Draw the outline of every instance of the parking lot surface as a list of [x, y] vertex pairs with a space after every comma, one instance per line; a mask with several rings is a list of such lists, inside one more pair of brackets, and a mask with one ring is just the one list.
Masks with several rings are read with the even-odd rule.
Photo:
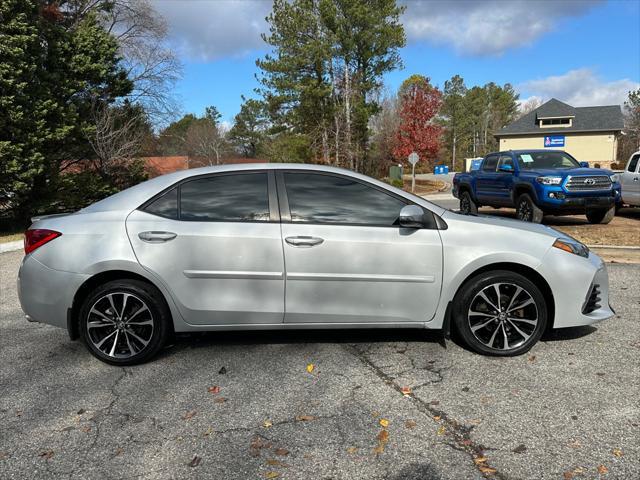
[[22, 252], [0, 254], [0, 478], [144, 478], [423, 479], [470, 479], [487, 477], [503, 479], [640, 478], [640, 299], [638, 292], [640, 265], [609, 265], [615, 318], [596, 326], [551, 332], [528, 355], [505, 359], [477, 356], [437, 333], [417, 330], [233, 333], [219, 333], [180, 338], [151, 363], [131, 368], [109, 367], [90, 356], [81, 343], [69, 341], [66, 331], [25, 321], [17, 299], [15, 280]]

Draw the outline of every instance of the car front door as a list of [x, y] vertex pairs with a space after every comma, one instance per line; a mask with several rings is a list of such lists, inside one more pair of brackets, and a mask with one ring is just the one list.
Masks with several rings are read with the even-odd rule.
[[621, 183], [622, 194], [623, 202], [632, 205], [640, 205], [640, 153], [637, 153], [632, 156], [627, 165], [625, 170], [622, 174], [620, 179]]
[[433, 214], [425, 210], [425, 218], [431, 221], [430, 227], [420, 229], [400, 228], [397, 222], [400, 210], [410, 202], [381, 188], [352, 177], [311, 171], [278, 171], [278, 184], [286, 274], [285, 323], [341, 323], [346, 324], [416, 322], [429, 321], [435, 313], [439, 301], [442, 277], [442, 245]]
[[481, 165], [481, 168], [476, 175], [476, 195], [480, 203], [491, 205], [495, 204], [496, 200], [493, 195], [493, 190], [495, 189], [496, 171], [498, 159], [498, 154], [493, 154], [487, 156]]
[[126, 223], [127, 231], [136, 256], [143, 267], [153, 273], [169, 289], [182, 315], [188, 323], [200, 325], [282, 324], [284, 316], [284, 262], [273, 172], [263, 171], [208, 175], [188, 180], [176, 186], [130, 214]]
[[513, 157], [509, 154], [500, 154], [497, 166], [497, 171], [494, 178], [492, 188], [492, 195], [499, 201], [501, 205], [508, 206], [513, 206], [511, 195], [514, 178], [515, 167]]

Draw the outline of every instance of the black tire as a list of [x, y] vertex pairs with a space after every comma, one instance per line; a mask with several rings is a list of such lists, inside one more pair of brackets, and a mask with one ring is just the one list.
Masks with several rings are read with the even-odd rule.
[[586, 211], [586, 217], [590, 224], [606, 224], [610, 223], [615, 216], [616, 211], [616, 207], [615, 205], [607, 209], [591, 209]]
[[534, 223], [541, 223], [543, 216], [543, 212], [535, 203], [529, 194], [525, 193], [519, 196], [516, 201], [516, 215], [519, 220]]
[[474, 201], [469, 192], [465, 190], [461, 193], [460, 198], [460, 213], [467, 215], [476, 215], [478, 210], [477, 204]]
[[[501, 270], [482, 273], [470, 279], [461, 287], [454, 300], [452, 314], [454, 327], [462, 340], [469, 348], [484, 355], [503, 356], [516, 356], [527, 352], [540, 338], [546, 328], [548, 317], [548, 310], [544, 296], [535, 284], [522, 275], [511, 271]], [[480, 294], [484, 294], [492, 304], [496, 302], [495, 284], [499, 284], [501, 308], [508, 311], [510, 301], [516, 307], [530, 299], [532, 303], [524, 305], [521, 309], [512, 310], [513, 316], [492, 317], [495, 312]], [[535, 313], [535, 325], [526, 322], [531, 322]], [[523, 289], [518, 294], [518, 288]], [[481, 313], [486, 309], [487, 313]]]
[[[109, 364], [123, 366], [139, 364], [148, 361], [162, 349], [172, 332], [170, 311], [161, 293], [153, 286], [142, 281], [131, 279], [111, 281], [98, 287], [87, 296], [81, 307], [78, 320], [80, 334], [89, 352], [97, 358]], [[107, 350], [110, 344], [115, 344], [109, 353], [101, 350], [98, 345], [102, 339]], [[113, 341], [99, 337], [101, 335], [108, 336], [109, 331], [114, 333]], [[121, 317], [117, 312], [121, 308]], [[125, 351], [129, 350], [128, 356]]]

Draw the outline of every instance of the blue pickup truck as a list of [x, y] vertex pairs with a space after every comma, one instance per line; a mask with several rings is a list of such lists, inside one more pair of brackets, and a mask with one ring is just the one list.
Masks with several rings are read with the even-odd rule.
[[514, 150], [488, 154], [483, 160], [478, 169], [470, 172], [455, 174], [453, 181], [453, 195], [460, 200], [460, 212], [466, 214], [476, 214], [479, 206], [504, 207], [515, 208], [517, 216], [520, 220], [539, 223], [545, 214], [554, 215], [566, 215], [585, 214], [590, 223], [609, 223], [615, 215], [615, 206], [620, 200], [620, 186], [617, 176], [610, 171], [603, 169], [589, 168], [587, 162], [579, 162], [566, 152], [558, 150]]

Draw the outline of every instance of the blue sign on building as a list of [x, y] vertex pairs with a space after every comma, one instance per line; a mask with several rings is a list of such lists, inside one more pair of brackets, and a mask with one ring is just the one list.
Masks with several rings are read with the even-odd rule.
[[565, 136], [563, 135], [552, 135], [548, 136], [544, 136], [544, 146], [545, 148], [550, 147], [564, 147], [565, 145]]

